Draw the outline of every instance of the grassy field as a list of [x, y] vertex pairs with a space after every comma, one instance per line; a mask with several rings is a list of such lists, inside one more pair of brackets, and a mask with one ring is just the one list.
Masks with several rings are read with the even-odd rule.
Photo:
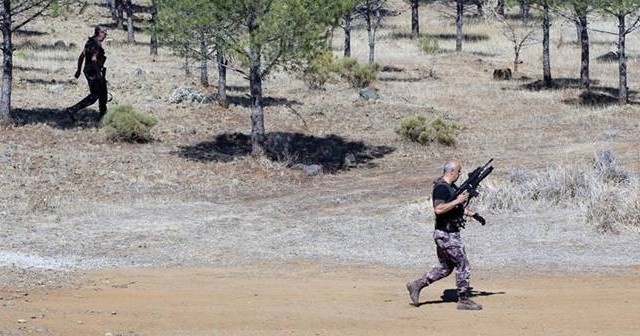
[[[198, 200], [240, 200], [308, 191], [311, 198], [321, 189], [331, 190], [351, 181], [378, 183], [399, 189], [408, 198], [425, 196], [425, 182], [439, 175], [443, 161], [460, 157], [468, 170], [493, 158], [497, 169], [491, 178], [493, 184], [506, 183], [514, 170], [537, 173], [567, 165], [577, 165], [589, 170], [599, 150], [612, 150], [618, 165], [636, 177], [640, 167], [639, 119], [640, 49], [637, 32], [629, 35], [627, 50], [629, 56], [628, 73], [631, 103], [627, 105], [584, 106], [576, 103], [581, 91], [574, 84], [579, 78], [579, 51], [573, 25], [556, 18], [552, 28], [551, 63], [553, 76], [560, 85], [550, 90], [531, 90], [527, 86], [541, 79], [541, 43], [525, 49], [513, 81], [493, 81], [493, 69], [511, 67], [513, 46], [503, 37], [501, 25], [492, 19], [466, 18], [465, 33], [470, 37], [459, 54], [455, 52], [455, 28], [450, 9], [435, 4], [421, 7], [421, 34], [438, 38], [440, 52], [425, 55], [414, 40], [407, 38], [410, 27], [408, 5], [397, 1], [400, 16], [388, 18], [378, 34], [375, 61], [397, 71], [383, 72], [372, 86], [379, 90], [381, 99], [366, 102], [346, 82], [330, 83], [325, 90], [309, 90], [296, 74], [274, 73], [265, 81], [265, 95], [273, 100], [264, 110], [267, 132], [300, 133], [327, 149], [339, 147], [340, 160], [352, 153], [362, 158], [356, 166], [314, 178], [286, 166], [297, 157], [281, 163], [240, 153], [226, 156], [215, 150], [218, 135], [250, 132], [247, 81], [231, 73], [228, 80], [233, 103], [226, 109], [215, 104], [169, 103], [173, 90], [186, 85], [214, 94], [215, 88], [199, 88], [196, 64], [192, 69], [193, 77], [185, 77], [181, 59], [165, 48], [156, 58], [149, 56], [148, 35], [138, 31], [135, 45], [126, 44], [126, 32], [112, 29], [105, 44], [112, 105], [132, 105], [136, 110], [153, 114], [159, 121], [152, 134], [155, 141], [145, 144], [110, 143], [101, 128], [95, 127], [96, 108], [83, 111], [79, 125], [70, 125], [61, 111], [87, 95], [86, 81], [73, 79], [78, 52], [95, 23], [111, 23], [107, 8], [90, 6], [82, 14], [40, 19], [14, 35], [16, 44], [13, 101], [17, 125], [0, 131], [3, 160], [1, 211], [14, 220], [33, 212], [45, 215], [53, 209], [71, 209], [104, 202], [126, 202], [143, 199]], [[448, 118], [463, 127], [454, 146], [433, 145], [425, 146], [407, 142], [394, 132], [401, 119], [413, 115]], [[591, 31], [591, 77], [597, 89], [615, 94], [618, 80], [617, 64], [596, 62], [595, 57], [616, 49], [615, 36]], [[364, 63], [368, 57], [365, 30], [355, 29], [352, 39], [352, 56]], [[599, 18], [593, 27], [612, 30], [616, 27], [612, 19]], [[336, 56], [342, 54], [342, 33], [337, 29], [333, 45]], [[67, 48], [54, 48], [56, 41], [63, 41]], [[211, 70], [210, 82], [215, 84], [215, 72]], [[340, 141], [329, 141], [334, 134]]]

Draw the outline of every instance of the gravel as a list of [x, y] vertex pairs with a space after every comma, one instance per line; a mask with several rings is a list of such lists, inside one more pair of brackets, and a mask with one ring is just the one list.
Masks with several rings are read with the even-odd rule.
[[[149, 200], [123, 204], [109, 204], [84, 208], [75, 204], [71, 211], [63, 206], [27, 216], [8, 216], [0, 225], [0, 282], [7, 286], [58, 285], [65, 277], [71, 278], [74, 274], [111, 267], [234, 266], [263, 262], [285, 263], [303, 260], [344, 264], [373, 264], [412, 269], [419, 273], [437, 263], [432, 238], [432, 214], [425, 200], [408, 201], [389, 197], [374, 204], [369, 198], [381, 196], [356, 191], [338, 196], [330, 195], [311, 200], [300, 195], [290, 195], [282, 200], [266, 199], [246, 203], [184, 202]], [[485, 227], [471, 221], [463, 233], [474, 272], [498, 272], [502, 274], [585, 272], [612, 272], [638, 263], [640, 259], [639, 233], [601, 234], [581, 223], [575, 209], [547, 208], [506, 214], [485, 213], [488, 223]]]

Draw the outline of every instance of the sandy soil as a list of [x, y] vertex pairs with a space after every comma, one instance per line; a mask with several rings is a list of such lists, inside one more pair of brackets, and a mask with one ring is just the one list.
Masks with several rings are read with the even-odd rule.
[[414, 270], [365, 267], [307, 265], [275, 266], [265, 265], [231, 269], [128, 269], [110, 270], [86, 276], [76, 288], [39, 290], [28, 293], [19, 293], [6, 288], [0, 292], [0, 335], [46, 334], [59, 335], [392, 335], [438, 334], [446, 335], [636, 335], [640, 326], [640, 289], [637, 285], [640, 266], [609, 276], [583, 275], [549, 276], [535, 275], [513, 279], [476, 270], [473, 281], [475, 300], [486, 307], [480, 312], [457, 311], [449, 296], [453, 291], [453, 277], [442, 280], [423, 291], [420, 308], [410, 306], [404, 283], [418, 274]]

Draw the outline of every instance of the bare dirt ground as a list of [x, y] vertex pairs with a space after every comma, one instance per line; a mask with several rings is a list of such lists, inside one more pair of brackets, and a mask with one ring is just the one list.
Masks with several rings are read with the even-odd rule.
[[457, 311], [451, 298], [453, 279], [447, 278], [423, 290], [420, 307], [411, 307], [403, 282], [414, 275], [412, 271], [368, 266], [339, 267], [304, 264], [295, 264], [285, 267], [264, 265], [236, 268], [119, 269], [91, 274], [76, 289], [38, 290], [28, 293], [0, 291], [2, 297], [0, 335], [44, 334], [59, 335], [392, 335], [438, 334], [450, 335], [636, 335], [640, 324], [640, 289], [637, 285], [639, 267], [606, 276], [579, 275], [508, 277], [476, 271], [474, 282], [475, 300], [484, 305], [484, 310], [477, 312]]

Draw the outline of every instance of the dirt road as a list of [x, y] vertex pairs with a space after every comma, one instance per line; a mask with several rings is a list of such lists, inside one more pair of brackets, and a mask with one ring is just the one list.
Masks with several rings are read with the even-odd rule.
[[508, 278], [477, 271], [473, 280], [476, 295], [475, 300], [486, 308], [479, 312], [457, 311], [454, 303], [448, 300], [454, 286], [452, 277], [442, 280], [423, 291], [420, 308], [411, 307], [404, 285], [405, 281], [417, 275], [415, 271], [382, 268], [305, 265], [292, 265], [288, 267], [256, 266], [232, 269], [119, 269], [92, 274], [81, 280], [82, 285], [71, 289], [43, 289], [27, 293], [20, 293], [5, 288], [0, 293], [0, 335], [24, 335], [34, 333], [48, 335], [366, 335], [636, 335], [640, 327], [640, 289], [638, 285], [639, 267], [617, 275], [532, 276], [525, 278]]

